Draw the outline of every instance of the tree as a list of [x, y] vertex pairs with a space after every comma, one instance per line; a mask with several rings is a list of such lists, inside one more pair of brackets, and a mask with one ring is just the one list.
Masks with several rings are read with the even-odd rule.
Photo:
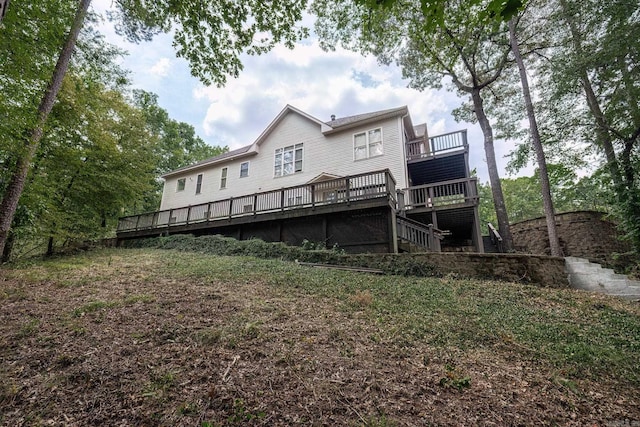
[[[247, 0], [240, 2], [204, 2], [196, 0], [172, 1], [116, 0], [114, 16], [119, 20], [121, 32], [134, 41], [148, 39], [160, 32], [167, 32], [174, 27], [174, 37], [177, 55], [185, 57], [191, 65], [192, 73], [206, 83], [224, 84], [227, 75], [237, 76], [242, 67], [239, 57], [241, 53], [257, 54], [264, 53], [281, 41], [291, 48], [294, 42], [307, 34], [305, 29], [296, 27], [306, 3], [302, 0], [287, 2], [264, 2], [257, 0]], [[37, 120], [24, 129], [27, 136], [22, 138], [24, 147], [17, 152], [12, 174], [5, 188], [0, 207], [0, 252], [4, 252], [4, 247], [33, 158], [39, 146], [45, 125], [63, 81], [74, 48], [91, 0], [79, 0], [74, 18], [52, 75], [37, 112]], [[11, 8], [8, 15], [15, 9]]]
[[68, 36], [60, 53], [50, 81], [46, 89], [38, 108], [36, 120], [32, 129], [27, 129], [28, 135], [24, 140], [24, 146], [17, 155], [13, 173], [6, 186], [0, 206], [0, 252], [4, 252], [4, 247], [26, 180], [32, 160], [37, 150], [44, 131], [44, 127], [61, 86], [69, 64], [71, 56], [90, 4], [90, 0], [81, 0], [79, 4]]
[[505, 250], [513, 250], [512, 239], [495, 157], [493, 129], [485, 111], [483, 95], [500, 77], [508, 63], [509, 48], [507, 26], [501, 21], [487, 20], [484, 13], [486, 2], [467, 2], [460, 0], [448, 2], [444, 8], [441, 21], [434, 26], [421, 3], [390, 2], [384, 7], [375, 5], [371, 2], [346, 2], [335, 0], [316, 0], [312, 5], [312, 11], [317, 15], [316, 30], [326, 48], [332, 48], [338, 44], [365, 53], [373, 53], [382, 64], [397, 61], [402, 68], [403, 76], [410, 79], [410, 86], [420, 90], [429, 87], [439, 89], [446, 80], [458, 91], [471, 99], [474, 114], [483, 132], [485, 151], [493, 198], [499, 229], [503, 238]]
[[228, 151], [228, 147], [209, 146], [195, 132], [194, 128], [189, 124], [171, 119], [166, 111], [158, 105], [158, 98], [156, 94], [139, 90], [133, 92], [133, 104], [140, 109], [144, 116], [148, 132], [158, 137], [158, 143], [154, 145], [154, 155], [156, 160], [155, 175], [152, 181], [153, 190], [146, 193], [140, 202], [131, 209], [130, 213], [134, 214], [143, 211], [156, 210], [159, 206], [162, 193], [162, 183], [158, 180], [159, 176], [165, 173], [223, 153]]
[[640, 6], [637, 1], [614, 1], [610, 2], [559, 0], [551, 8], [548, 17], [551, 23], [544, 34], [554, 47], [547, 53], [548, 61], [542, 62], [539, 75], [543, 77], [541, 96], [544, 107], [550, 111], [558, 111], [557, 105], [565, 106], [560, 113], [549, 118], [555, 129], [565, 130], [567, 137], [581, 142], [586, 149], [581, 154], [597, 154], [604, 164], [611, 181], [611, 187], [616, 196], [614, 211], [621, 225], [636, 251], [640, 252], [640, 109], [637, 101], [640, 96], [640, 41], [628, 35], [640, 32], [640, 24], [635, 17]]
[[551, 193], [545, 155], [539, 131], [530, 91], [526, 69], [521, 53], [516, 31], [517, 17], [513, 17], [509, 22], [510, 46], [518, 68], [529, 126], [530, 131], [531, 143], [536, 154], [537, 164], [545, 215], [551, 254], [553, 256], [562, 256], [555, 220], [555, 213]]
[[104, 237], [114, 230], [118, 217], [130, 204], [152, 188], [150, 184], [155, 177], [155, 165], [157, 161], [153, 153], [158, 139], [146, 132], [144, 114], [130, 104], [120, 91], [107, 88], [104, 83], [86, 76], [68, 74], [50, 118], [53, 128], [43, 137], [41, 149], [35, 161], [31, 188], [27, 192], [38, 191], [46, 209], [40, 209], [37, 215], [39, 231], [49, 237], [48, 252], [52, 254], [55, 240], [85, 239]]

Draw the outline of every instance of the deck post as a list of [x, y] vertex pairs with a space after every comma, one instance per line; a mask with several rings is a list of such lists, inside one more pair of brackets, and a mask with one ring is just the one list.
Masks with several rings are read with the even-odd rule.
[[483, 240], [481, 232], [481, 227], [479, 217], [479, 210], [478, 205], [475, 205], [473, 209], [474, 220], [472, 229], [473, 233], [473, 240], [475, 240], [476, 249], [478, 253], [484, 253], [484, 247]]
[[190, 224], [189, 223], [190, 217], [192, 207], [193, 206], [189, 205], [187, 211], [186, 221], [186, 225]]
[[140, 215], [137, 215], [136, 220], [135, 232], [136, 231], [138, 231], [138, 228], [140, 219]]
[[400, 190], [396, 190], [397, 209], [400, 213], [401, 216], [406, 216], [405, 207], [405, 201], [404, 197], [405, 195], [404, 191]]
[[284, 211], [285, 205], [284, 201], [285, 199], [285, 195], [284, 188], [282, 188], [281, 191], [281, 211]]
[[232, 217], [233, 200], [233, 198], [232, 196], [229, 200], [229, 214], [228, 216], [230, 220]]
[[311, 201], [312, 209], [315, 210], [315, 184], [311, 184]]
[[395, 208], [391, 208], [388, 210], [389, 214], [389, 222], [388, 220], [389, 227], [388, 231], [389, 241], [389, 248], [390, 252], [396, 254], [399, 252], [398, 247], [398, 239], [397, 222]]
[[[350, 205], [350, 178], [349, 176], [345, 178], [345, 194], [347, 205]], [[336, 200], [337, 198], [337, 193], [336, 195]]]
[[258, 197], [257, 192], [256, 194], [254, 194], [253, 208], [253, 212], [254, 218], [257, 214], [257, 201]]

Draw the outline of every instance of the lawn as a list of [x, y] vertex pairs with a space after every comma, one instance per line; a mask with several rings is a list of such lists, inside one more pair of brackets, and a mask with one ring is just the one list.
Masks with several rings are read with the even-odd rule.
[[547, 289], [506, 282], [376, 275], [298, 266], [294, 263], [243, 256], [232, 257], [153, 249], [108, 249], [46, 260], [25, 261], [0, 268], [0, 425], [164, 425], [168, 426], [301, 425], [393, 426], [416, 425], [551, 425], [599, 426], [640, 425], [640, 305], [611, 297], [570, 290]]

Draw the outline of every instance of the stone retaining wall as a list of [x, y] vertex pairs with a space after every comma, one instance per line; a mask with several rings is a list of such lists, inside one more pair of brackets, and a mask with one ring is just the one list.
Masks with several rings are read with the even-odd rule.
[[[585, 258], [606, 263], [613, 262], [612, 253], [623, 253], [629, 251], [629, 245], [618, 240], [618, 233], [614, 224], [604, 218], [605, 214], [601, 212], [587, 211], [578, 211], [559, 214], [556, 215], [557, 229], [561, 247], [565, 256], [572, 256]], [[516, 249], [520, 252], [545, 255], [550, 254], [549, 241], [547, 235], [546, 221], [544, 217], [511, 224], [511, 231]]]
[[396, 274], [410, 276], [430, 276], [441, 277], [452, 275], [458, 278], [468, 278], [509, 281], [556, 288], [569, 286], [563, 258], [523, 254], [495, 254], [430, 252], [424, 253], [380, 254], [345, 254], [330, 250], [305, 250], [299, 247], [288, 246], [282, 243], [269, 243], [259, 240], [249, 240], [241, 241], [221, 236], [210, 236], [177, 235], [167, 237], [133, 240], [124, 242], [124, 247], [154, 248], [190, 251], [220, 255], [245, 255], [286, 260], [355, 267], [376, 268], [388, 274]]
[[348, 255], [348, 264], [379, 268], [389, 271], [402, 271], [403, 266], [410, 265], [420, 265], [431, 270], [434, 274], [440, 276], [453, 275], [460, 278], [468, 278], [509, 281], [531, 284], [547, 287], [564, 288], [569, 288], [568, 279], [563, 258], [537, 255], [519, 254], [490, 254], [468, 253], [442, 253], [394, 254], [376, 254]]

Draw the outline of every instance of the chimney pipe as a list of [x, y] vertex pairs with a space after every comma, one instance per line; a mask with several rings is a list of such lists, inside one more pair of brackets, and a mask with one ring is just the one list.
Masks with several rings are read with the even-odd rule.
[[336, 117], [333, 113], [331, 116], [331, 121], [334, 121]]

